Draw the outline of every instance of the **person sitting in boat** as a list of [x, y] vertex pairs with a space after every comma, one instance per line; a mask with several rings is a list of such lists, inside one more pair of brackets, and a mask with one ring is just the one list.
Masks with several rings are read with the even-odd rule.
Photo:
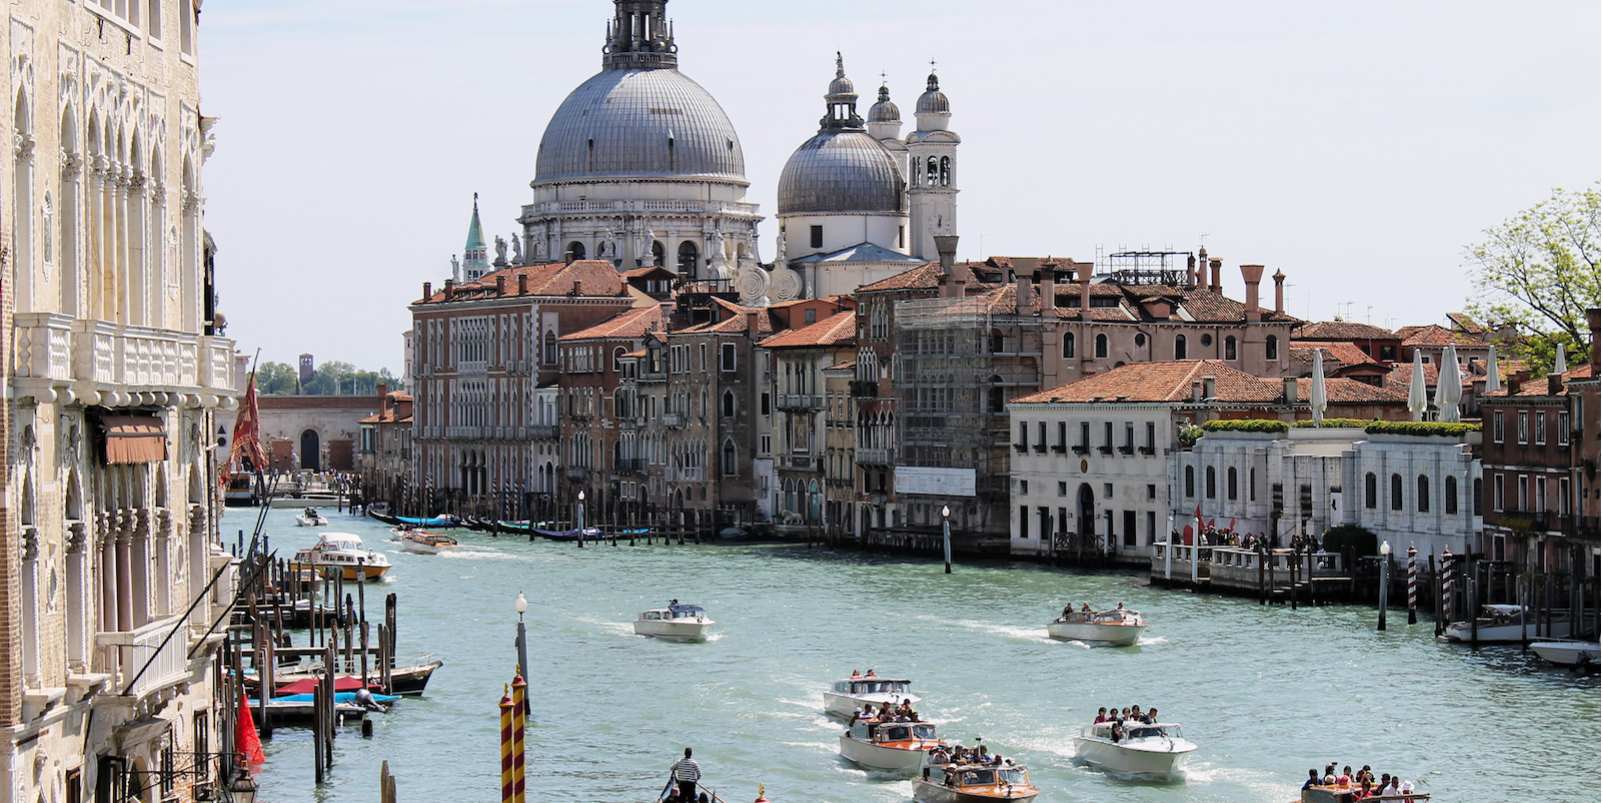
[[1074, 610], [1072, 600], [1065, 605], [1060, 618], [1066, 620]]
[[1145, 719], [1146, 724], [1157, 724], [1157, 708], [1149, 708], [1149, 709]]
[[1100, 707], [1097, 715], [1094, 720], [1094, 724], [1100, 724], [1108, 720], [1106, 707]]
[[944, 778], [944, 785], [948, 787], [955, 787], [957, 779], [957, 770], [955, 764], [948, 764], [945, 769]]
[[1116, 743], [1122, 740], [1125, 735], [1124, 729], [1122, 723], [1116, 721], [1110, 728], [1109, 737], [1111, 741]]
[[1084, 613], [1091, 613], [1093, 612], [1088, 602], [1086, 603], [1082, 603], [1081, 612]]
[[1320, 777], [1317, 769], [1309, 769], [1309, 778], [1303, 785], [1302, 789], [1305, 790], [1311, 787], [1320, 785]]
[[915, 713], [911, 705], [910, 701], [904, 698], [898, 708], [898, 714], [905, 715], [909, 717], [915, 716]]
[[860, 671], [854, 669], [851, 674], [850, 679], [857, 679], [862, 677]]
[[867, 670], [865, 677], [872, 678], [877, 677], [874, 669], [870, 668], [872, 669]]

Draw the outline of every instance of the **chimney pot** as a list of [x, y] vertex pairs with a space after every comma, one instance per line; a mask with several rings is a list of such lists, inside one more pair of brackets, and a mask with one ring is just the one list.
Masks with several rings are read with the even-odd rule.
[[571, 264], [575, 261], [575, 257], [574, 252], [570, 251], [564, 252], [564, 264]]
[[425, 281], [423, 284], [423, 298], [426, 300], [432, 297], [432, 283]]
[[497, 296], [501, 296], [505, 295], [506, 289], [506, 279], [505, 274], [497, 273], [496, 278], [496, 292]]
[[1247, 321], [1258, 321], [1262, 319], [1259, 301], [1259, 287], [1264, 269], [1263, 265], [1241, 265], [1240, 267], [1246, 288], [1245, 296], [1246, 314]]
[[453, 279], [446, 279], [444, 285], [444, 293], [446, 301], [454, 299], [455, 283]]
[[1211, 400], [1216, 398], [1216, 378], [1212, 376], [1204, 376], [1202, 379], [1202, 392], [1205, 399]]
[[1081, 300], [1080, 305], [1080, 316], [1082, 321], [1089, 320], [1091, 301], [1090, 284], [1094, 263], [1074, 263], [1078, 276]]
[[528, 274], [520, 273], [517, 278], [518, 288], [518, 295], [526, 295], [528, 292]]
[[1203, 398], [1202, 380], [1193, 380], [1192, 385], [1192, 403], [1200, 403]]
[[1298, 404], [1298, 391], [1296, 378], [1292, 377], [1283, 377], [1283, 387], [1284, 403], [1288, 405]]
[[1056, 266], [1052, 265], [1047, 268], [1045, 279], [1045, 284], [1041, 291], [1040, 307], [1044, 317], [1055, 317], [1056, 295]]
[[1222, 259], [1218, 258], [1212, 258], [1208, 261], [1211, 274], [1211, 281], [1209, 285], [1210, 292], [1219, 293], [1222, 287], [1221, 282]]
[[1286, 277], [1283, 272], [1277, 270], [1273, 277], [1275, 284], [1275, 313], [1278, 315], [1284, 313], [1284, 281]]

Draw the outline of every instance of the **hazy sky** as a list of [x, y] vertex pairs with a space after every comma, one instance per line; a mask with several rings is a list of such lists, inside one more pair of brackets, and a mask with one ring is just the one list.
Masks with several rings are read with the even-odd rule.
[[[1027, 1], [671, 0], [682, 70], [717, 97], [741, 135], [752, 200], [771, 217], [778, 174], [791, 151], [815, 132], [837, 49], [868, 108], [883, 71], [907, 121], [934, 58], [960, 135], [959, 256], [1050, 255], [1087, 260], [1123, 248], [1207, 249], [1225, 260], [1226, 292], [1241, 298], [1239, 263], [1260, 263], [1288, 273], [1288, 312], [1323, 320], [1339, 313], [1390, 327], [1435, 321], [1461, 307], [1468, 290], [1461, 253], [1483, 230], [1546, 197], [1552, 187], [1581, 188], [1600, 178], [1600, 4], [1594, 0], [1541, 2]], [[300, 352], [400, 373], [402, 335], [422, 282], [443, 280], [464, 242], [473, 193], [478, 191], [487, 235], [510, 236], [530, 191], [535, 151], [550, 115], [567, 93], [597, 71], [610, 0], [211, 0], [201, 23], [203, 114], [220, 117], [217, 151], [205, 167], [206, 223], [217, 242], [221, 305], [240, 349], [291, 364]], [[772, 218], [763, 223], [762, 257], [773, 258]]]

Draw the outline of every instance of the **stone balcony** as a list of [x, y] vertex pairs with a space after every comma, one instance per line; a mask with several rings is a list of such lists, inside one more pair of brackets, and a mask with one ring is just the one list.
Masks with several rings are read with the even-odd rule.
[[233, 382], [233, 340], [168, 330], [78, 319], [53, 313], [19, 313], [15, 315], [17, 342], [14, 367], [15, 395], [49, 403], [95, 405], [112, 407], [142, 404], [194, 407], [233, 407], [235, 394]]
[[189, 679], [187, 652], [190, 640], [182, 627], [184, 616], [173, 616], [152, 621], [132, 631], [101, 632], [95, 635], [95, 645], [102, 652], [101, 667], [112, 674], [116, 684], [116, 692], [140, 699], [151, 693]]

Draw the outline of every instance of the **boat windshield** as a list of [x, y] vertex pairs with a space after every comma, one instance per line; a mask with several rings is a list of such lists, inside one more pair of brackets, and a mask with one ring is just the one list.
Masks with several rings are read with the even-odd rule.
[[895, 693], [906, 693], [909, 685], [907, 681], [859, 681], [853, 683], [852, 694]]
[[966, 769], [960, 772], [959, 781], [960, 785], [967, 786], [994, 785], [996, 781], [996, 771], [988, 769]]
[[912, 738], [911, 729], [905, 725], [901, 726], [879, 728], [878, 733], [881, 741], [907, 741]]
[[1175, 726], [1149, 726], [1147, 727], [1138, 727], [1131, 729], [1128, 738], [1133, 739], [1173, 737], [1179, 738], [1179, 728]]
[[913, 734], [915, 738], [926, 740], [933, 740], [937, 739], [936, 730], [935, 726], [930, 724], [915, 724], [913, 727]]
[[679, 604], [670, 606], [669, 610], [671, 618], [680, 618], [693, 617], [701, 615], [705, 612], [700, 606], [694, 605]]
[[1007, 769], [1002, 769], [997, 771], [999, 781], [1006, 784], [1019, 785], [1028, 785], [1028, 779], [1025, 771], [1021, 768], [1011, 768]]

